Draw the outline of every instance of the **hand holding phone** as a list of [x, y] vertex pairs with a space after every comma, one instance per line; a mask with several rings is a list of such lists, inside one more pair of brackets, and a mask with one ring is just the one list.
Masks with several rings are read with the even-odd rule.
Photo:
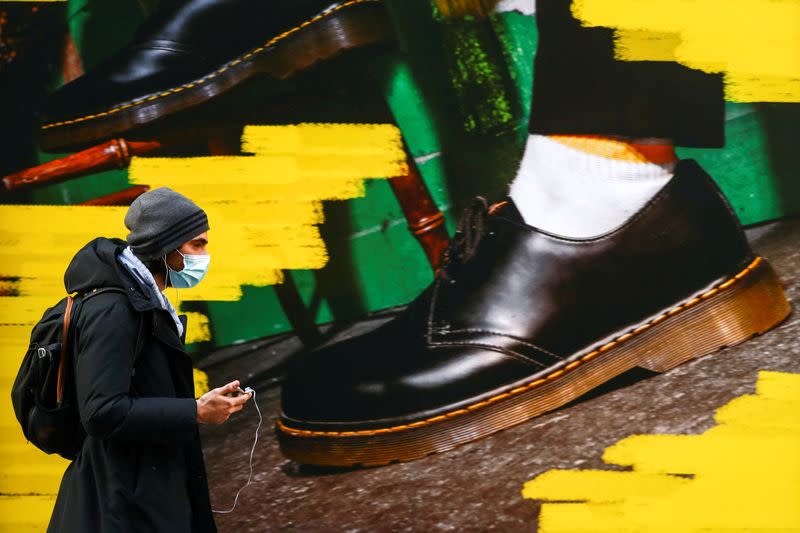
[[252, 396], [253, 391], [254, 392], [252, 388], [248, 386], [244, 390], [240, 387], [238, 387], [228, 395], [232, 397], [237, 397], [242, 395], [244, 394], [248, 394]]
[[228, 420], [231, 414], [241, 410], [246, 402], [253, 396], [253, 390], [249, 387], [245, 390], [241, 389], [239, 381], [235, 380], [221, 387], [213, 389], [200, 397], [197, 401], [198, 422], [202, 423], [221, 424]]

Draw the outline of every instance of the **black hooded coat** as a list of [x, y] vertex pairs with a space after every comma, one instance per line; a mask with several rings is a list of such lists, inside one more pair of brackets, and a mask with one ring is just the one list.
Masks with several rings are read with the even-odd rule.
[[[191, 358], [184, 349], [185, 335], [179, 337], [174, 320], [159, 304], [155, 293], [138, 282], [116, 258], [126, 245], [125, 240], [100, 237], [88, 243], [73, 258], [65, 273], [65, 285], [68, 293], [107, 286], [122, 287], [126, 292], [109, 291], [92, 297], [80, 308], [73, 335], [77, 404], [87, 437], [78, 455], [65, 471], [47, 532], [125, 533], [130, 532], [216, 532], [211, 510], [198, 426]], [[140, 318], [146, 320], [141, 352], [134, 367], [133, 360]], [[186, 315], [181, 318], [185, 332]]]

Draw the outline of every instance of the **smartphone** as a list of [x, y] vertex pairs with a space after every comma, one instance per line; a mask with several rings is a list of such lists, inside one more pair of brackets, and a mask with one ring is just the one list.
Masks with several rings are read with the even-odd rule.
[[244, 390], [240, 387], [238, 387], [237, 390], [227, 394], [227, 396], [232, 397], [237, 397], [244, 394], [252, 393], [255, 391], [250, 387], [246, 387]]

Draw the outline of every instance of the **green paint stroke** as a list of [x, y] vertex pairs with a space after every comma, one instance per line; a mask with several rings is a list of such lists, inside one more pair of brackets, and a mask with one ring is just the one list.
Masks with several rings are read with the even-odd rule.
[[518, 98], [518, 90], [511, 76], [502, 45], [489, 19], [476, 19], [472, 17], [443, 21], [443, 48], [448, 69], [448, 75], [460, 113], [463, 127], [466, 132], [479, 135], [500, 135], [515, 130], [524, 112]]

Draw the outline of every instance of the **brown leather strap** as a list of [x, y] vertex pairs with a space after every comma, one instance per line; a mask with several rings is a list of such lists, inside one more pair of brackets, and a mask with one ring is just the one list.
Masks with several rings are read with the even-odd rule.
[[63, 329], [61, 347], [61, 356], [59, 361], [59, 365], [57, 378], [56, 399], [56, 405], [61, 405], [63, 396], [63, 387], [69, 350], [68, 346], [68, 335], [73, 304], [74, 300], [71, 296], [67, 296], [66, 309], [64, 315]]

